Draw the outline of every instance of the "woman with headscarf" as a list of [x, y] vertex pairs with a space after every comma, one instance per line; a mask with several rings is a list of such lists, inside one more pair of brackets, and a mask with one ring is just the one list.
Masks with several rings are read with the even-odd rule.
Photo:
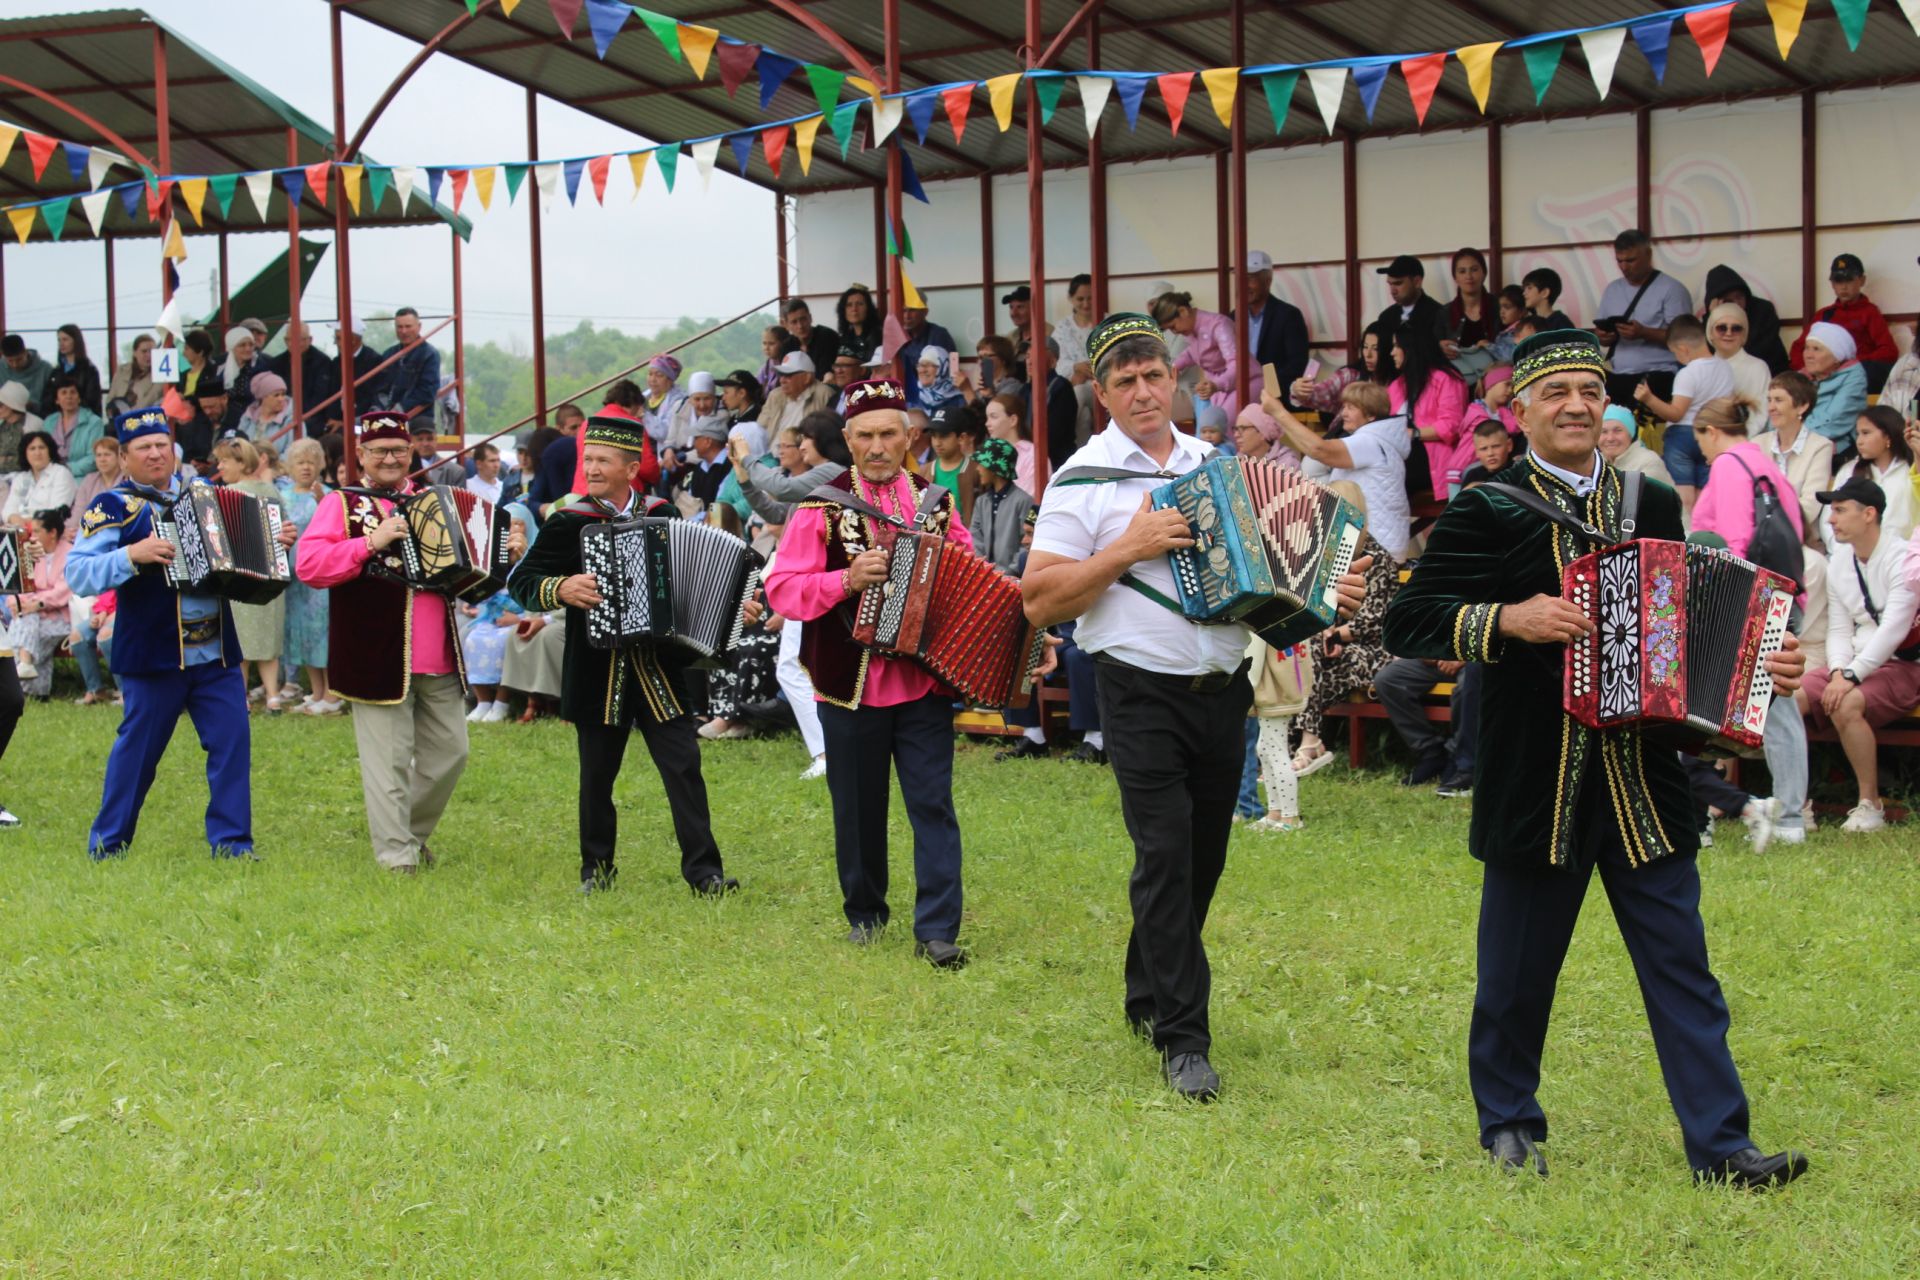
[[1867, 373], [1857, 359], [1854, 338], [1844, 327], [1828, 322], [1816, 322], [1807, 328], [1803, 352], [1804, 372], [1816, 383], [1816, 402], [1804, 425], [1834, 443], [1836, 464], [1853, 456], [1856, 420], [1867, 407]]
[[286, 383], [277, 373], [263, 372], [254, 375], [248, 385], [251, 402], [241, 416], [238, 425], [240, 431], [254, 442], [264, 444], [276, 432], [285, 427], [292, 417], [292, 408]]
[[1611, 465], [1622, 471], [1636, 471], [1671, 486], [1671, 476], [1662, 458], [1638, 441], [1638, 421], [1632, 411], [1623, 406], [1610, 405], [1605, 412], [1597, 442], [1599, 451]]
[[950, 355], [936, 344], [927, 344], [919, 354], [916, 367], [919, 406], [929, 415], [938, 410], [963, 404], [963, 398], [950, 377]]
[[1297, 470], [1301, 462], [1300, 455], [1285, 443], [1280, 425], [1257, 404], [1250, 404], [1242, 407], [1234, 423], [1233, 440], [1237, 454], [1246, 458], [1264, 458]]
[[1748, 425], [1751, 434], [1763, 429], [1766, 422], [1765, 404], [1769, 382], [1773, 376], [1766, 362], [1746, 350], [1750, 328], [1746, 310], [1735, 303], [1725, 302], [1711, 308], [1706, 319], [1708, 339], [1716, 357], [1728, 365], [1733, 378], [1736, 397], [1750, 402], [1753, 406]]
[[252, 382], [257, 375], [268, 372], [264, 359], [258, 352], [254, 332], [243, 325], [237, 325], [225, 332], [224, 344], [228, 356], [219, 371], [221, 384], [228, 389], [228, 406], [221, 426], [236, 426], [253, 401]]
[[675, 419], [687, 397], [676, 384], [682, 370], [682, 363], [672, 355], [662, 353], [649, 360], [646, 375], [646, 388], [641, 415], [647, 433], [653, 440], [657, 449], [666, 447]]
[[[777, 459], [771, 454], [765, 430], [755, 421], [734, 422], [728, 432], [728, 457], [743, 456], [749, 461], [777, 466]], [[753, 520], [753, 511], [740, 485], [737, 467], [730, 467], [718, 490], [715, 505], [725, 504], [734, 508], [744, 527]]]

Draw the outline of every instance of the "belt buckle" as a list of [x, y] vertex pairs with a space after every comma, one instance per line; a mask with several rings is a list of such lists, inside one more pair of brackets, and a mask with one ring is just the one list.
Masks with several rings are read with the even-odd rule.
[[1204, 673], [1191, 677], [1190, 692], [1203, 693], [1209, 691], [1209, 681], [1213, 678], [1211, 673]]

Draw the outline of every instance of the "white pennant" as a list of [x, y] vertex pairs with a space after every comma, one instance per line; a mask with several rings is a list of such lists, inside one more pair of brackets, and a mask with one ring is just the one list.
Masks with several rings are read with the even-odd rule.
[[394, 188], [398, 196], [401, 211], [403, 215], [407, 212], [408, 206], [418, 178], [418, 166], [404, 165], [392, 167], [391, 174]]
[[689, 145], [689, 149], [695, 161], [703, 183], [703, 190], [709, 189], [710, 177], [716, 161], [721, 139], [714, 138]]
[[1315, 99], [1330, 136], [1334, 131], [1349, 69], [1343, 66], [1328, 67], [1310, 67], [1306, 70]]
[[1082, 76], [1076, 78], [1083, 108], [1084, 124], [1089, 137], [1093, 135], [1112, 90], [1112, 80], [1106, 77]]
[[111, 166], [121, 161], [121, 157], [116, 153], [97, 148], [90, 148], [88, 163], [90, 189], [97, 190]]
[[114, 193], [110, 191], [100, 191], [80, 198], [80, 202], [94, 234], [99, 235], [108, 208], [108, 204]]
[[533, 166], [533, 172], [542, 202], [543, 210], [551, 209], [561, 174], [561, 164], [556, 162], [539, 164]]
[[1900, 7], [1916, 34], [1920, 36], [1920, 0], [1899, 0]]
[[260, 171], [244, 174], [245, 180], [250, 195], [255, 203], [260, 219], [264, 222], [268, 215], [268, 211], [275, 175], [270, 171]]
[[904, 114], [904, 100], [897, 98], [880, 98], [873, 102], [873, 121], [874, 133], [873, 146], [879, 146], [899, 126]]
[[168, 300], [153, 327], [157, 340], [171, 335], [177, 340], [184, 339], [184, 329], [181, 319], [177, 293]]
[[1599, 98], [1603, 101], [1608, 94], [1616, 65], [1628, 33], [1624, 26], [1581, 33], [1580, 40]]

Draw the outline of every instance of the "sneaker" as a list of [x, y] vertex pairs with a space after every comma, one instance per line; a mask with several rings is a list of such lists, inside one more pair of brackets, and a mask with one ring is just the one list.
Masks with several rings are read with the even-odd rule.
[[813, 759], [808, 768], [799, 775], [800, 780], [812, 780], [826, 777], [826, 768], [825, 755]]
[[1851, 810], [1847, 819], [1841, 828], [1843, 832], [1859, 834], [1873, 832], [1884, 828], [1886, 824], [1882, 803], [1875, 801], [1861, 801]]
[[499, 700], [492, 704], [491, 708], [481, 722], [486, 723], [497, 723], [507, 721], [510, 717], [510, 709], [508, 703], [504, 700]]
[[1450, 771], [1441, 780], [1435, 790], [1436, 796], [1442, 798], [1458, 798], [1471, 796], [1473, 781], [1471, 772], [1460, 772]]
[[300, 713], [315, 716], [330, 716], [343, 714], [344, 708], [343, 703], [337, 699], [315, 699], [298, 709]]
[[475, 707], [465, 717], [469, 723], [476, 723], [485, 719], [495, 704], [491, 701], [482, 703], [476, 703]]
[[1699, 848], [1704, 849], [1712, 848], [1714, 844], [1714, 835], [1710, 819], [1699, 834]]
[[1804, 830], [1810, 832], [1818, 828], [1817, 818], [1812, 801], [1808, 799], [1803, 805], [1801, 810]]
[[1777, 799], [1770, 797], [1754, 797], [1742, 810], [1740, 818], [1747, 831], [1750, 845], [1756, 854], [1763, 853], [1776, 834], [1775, 825], [1777, 821], [1780, 807]]
[[1773, 831], [1772, 842], [1790, 845], [1801, 845], [1805, 843], [1806, 834], [1804, 829], [1800, 827], [1777, 826]]
[[22, 825], [20, 818], [13, 814], [3, 806], [0, 806], [0, 828], [13, 828]]

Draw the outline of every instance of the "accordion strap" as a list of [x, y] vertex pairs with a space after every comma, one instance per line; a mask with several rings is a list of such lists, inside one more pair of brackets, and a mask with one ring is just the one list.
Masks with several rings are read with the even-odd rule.
[[853, 493], [828, 484], [817, 485], [808, 495], [809, 498], [831, 502], [888, 525], [901, 529], [926, 528], [928, 520], [949, 492], [943, 485], [931, 484], [922, 492], [914, 518], [910, 521], [884, 511]]
[[[1524, 488], [1497, 482], [1487, 482], [1480, 487], [1498, 492], [1551, 522], [1574, 533], [1597, 547], [1613, 542], [1604, 531], [1582, 520]], [[1637, 511], [1645, 477], [1640, 472], [1625, 472], [1622, 476], [1623, 488], [1619, 527], [1621, 541], [1633, 540], [1637, 527]]]
[[1165, 470], [1142, 472], [1124, 468], [1087, 465], [1066, 468], [1056, 474], [1050, 483], [1052, 487], [1069, 487], [1083, 485], [1120, 482], [1130, 480], [1152, 480], [1165, 481], [1179, 478], [1175, 473]]

